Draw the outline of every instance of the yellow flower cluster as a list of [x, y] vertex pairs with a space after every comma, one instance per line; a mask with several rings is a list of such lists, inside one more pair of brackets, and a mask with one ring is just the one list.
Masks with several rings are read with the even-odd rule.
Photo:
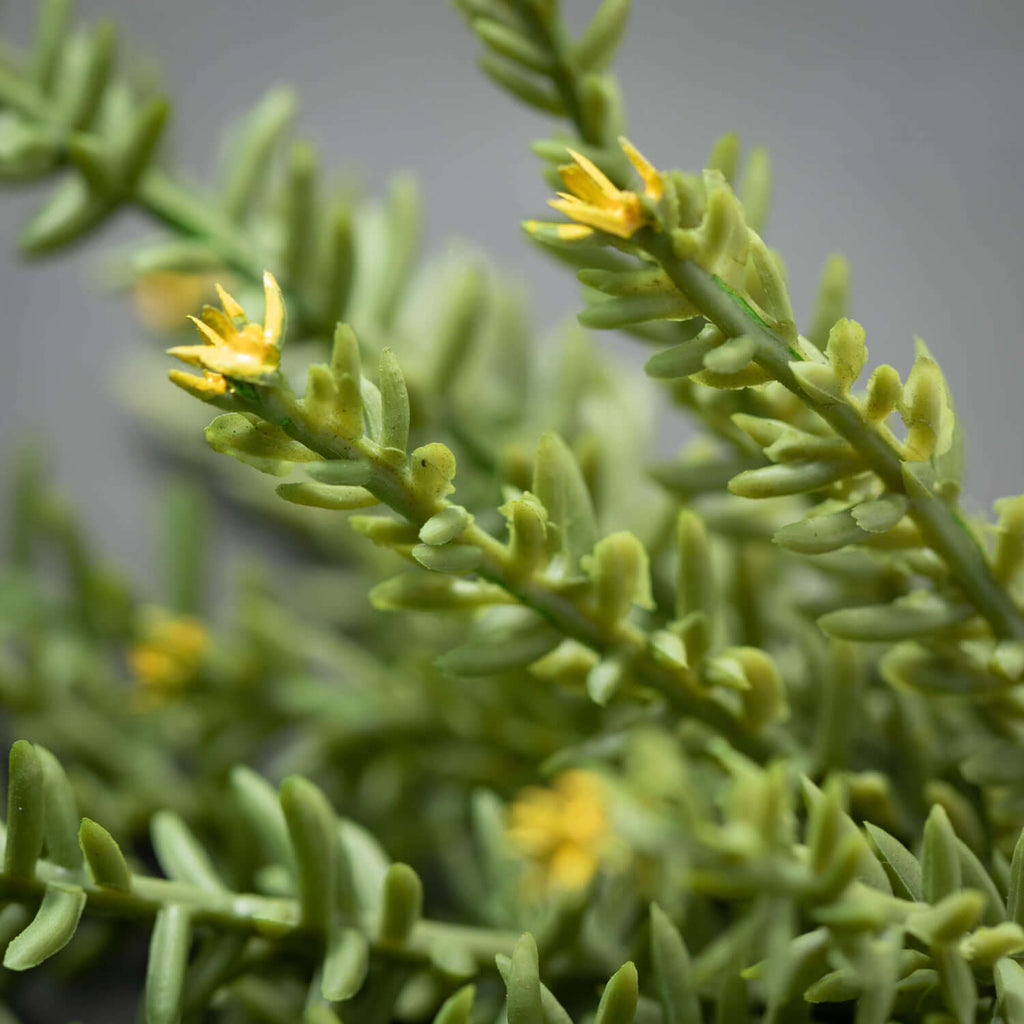
[[226, 392], [228, 379], [252, 383], [261, 383], [278, 370], [280, 359], [280, 343], [284, 320], [284, 306], [281, 291], [273, 275], [268, 270], [264, 273], [265, 315], [264, 324], [250, 322], [240, 304], [220, 286], [216, 286], [223, 309], [205, 306], [201, 319], [190, 316], [200, 333], [204, 344], [172, 347], [168, 353], [185, 362], [203, 369], [204, 377], [200, 379], [180, 371], [170, 371], [173, 382], [201, 398], [208, 398]]
[[530, 863], [524, 881], [527, 889], [537, 894], [578, 890], [586, 887], [597, 872], [610, 849], [611, 831], [607, 808], [605, 783], [597, 774], [583, 770], [568, 770], [556, 776], [550, 788], [528, 787], [521, 792], [510, 808], [508, 836], [513, 848]]
[[190, 684], [197, 675], [208, 640], [206, 629], [198, 619], [188, 616], [167, 618], [157, 618], [147, 626], [145, 639], [132, 646], [127, 653], [127, 660], [138, 685], [137, 706], [143, 710], [178, 694]]
[[[577, 225], [560, 225], [557, 234], [564, 240], [586, 239], [595, 229], [623, 238], [629, 238], [641, 227], [652, 221], [637, 192], [617, 188], [605, 174], [588, 158], [570, 148], [574, 163], [559, 168], [559, 173], [568, 190], [549, 202], [551, 206], [576, 221]], [[644, 196], [655, 201], [660, 200], [664, 193], [663, 177], [644, 156], [625, 139], [620, 139], [621, 148], [644, 183]]]

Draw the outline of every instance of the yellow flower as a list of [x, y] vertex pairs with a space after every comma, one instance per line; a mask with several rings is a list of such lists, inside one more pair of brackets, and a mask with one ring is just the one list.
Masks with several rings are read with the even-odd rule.
[[145, 628], [145, 638], [131, 647], [127, 653], [127, 660], [138, 685], [137, 706], [144, 709], [180, 693], [196, 678], [208, 640], [206, 629], [198, 619], [188, 616], [170, 618], [157, 616]]
[[209, 273], [162, 271], [153, 271], [139, 275], [134, 284], [134, 303], [137, 314], [145, 326], [155, 331], [166, 332], [178, 329], [184, 317], [198, 306], [214, 289], [214, 280]]
[[[583, 155], [570, 148], [569, 152], [575, 163], [559, 167], [559, 173], [568, 189], [569, 193], [559, 193], [559, 198], [549, 201], [550, 205], [580, 224], [628, 239], [641, 227], [652, 221], [637, 192], [618, 189], [595, 164]], [[665, 191], [661, 174], [626, 139], [619, 139], [622, 149], [644, 183], [644, 197], [658, 201]]]
[[584, 770], [570, 770], [557, 775], [550, 789], [530, 786], [521, 792], [510, 808], [508, 835], [513, 847], [531, 863], [525, 878], [528, 888], [541, 893], [562, 890], [578, 890], [587, 886], [598, 870], [609, 849], [611, 834], [606, 804], [604, 783], [598, 775]]
[[265, 307], [265, 324], [251, 323], [236, 300], [220, 286], [216, 286], [223, 310], [205, 306], [201, 319], [190, 317], [202, 336], [204, 344], [171, 348], [167, 352], [183, 361], [225, 378], [254, 383], [262, 383], [279, 368], [280, 356], [280, 340], [284, 319], [284, 309], [281, 291], [270, 271], [264, 273]]

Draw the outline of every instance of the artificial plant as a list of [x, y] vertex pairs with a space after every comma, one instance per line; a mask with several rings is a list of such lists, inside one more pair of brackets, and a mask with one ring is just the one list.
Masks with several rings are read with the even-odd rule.
[[[112, 28], [73, 29], [65, 1], [44, 4], [34, 47], [0, 64], [0, 174], [13, 180], [63, 176], [19, 240], [34, 255], [76, 243], [125, 205], [147, 212], [165, 233], [136, 247], [124, 264], [146, 321], [171, 334], [172, 383], [217, 412], [205, 440], [243, 466], [196, 458], [178, 411], [188, 397], [133, 370], [139, 414], [193, 472], [316, 552], [317, 569], [297, 568], [283, 589], [254, 567], [238, 587], [237, 614], [219, 622], [204, 599], [206, 503], [185, 487], [167, 498], [165, 602], [149, 606], [93, 551], [32, 455], [23, 459], [13, 489], [0, 686], [12, 737], [0, 915], [10, 1019], [22, 1004], [21, 971], [103, 977], [139, 923], [149, 930], [141, 1015], [147, 1021], [630, 1023], [1024, 1021], [1024, 825], [1022, 733], [1024, 498], [1003, 498], [989, 522], [960, 508], [960, 438], [949, 388], [923, 341], [906, 381], [884, 363], [864, 382], [866, 332], [847, 316], [848, 268], [839, 255], [826, 262], [815, 310], [800, 333], [781, 259], [762, 237], [772, 184], [767, 154], [723, 135], [698, 174], [664, 168], [664, 142], [629, 139], [611, 63], [627, 21], [627, 0], [604, 0], [580, 37], [569, 36], [556, 0], [458, 0], [488, 75], [511, 95], [554, 118], [557, 133], [536, 143], [558, 218], [524, 220], [525, 235], [579, 276], [584, 328], [624, 331], [652, 349], [645, 383], [624, 376], [577, 328], [542, 349], [530, 342], [516, 291], [477, 255], [420, 264], [416, 188], [398, 178], [382, 203], [324, 186], [313, 146], [288, 137], [292, 97], [272, 91], [235, 132], [221, 183], [203, 192], [174, 177], [159, 154], [168, 102], [139, 91], [116, 64]], [[647, 390], [661, 386], [703, 431], [673, 462], [648, 465]]]

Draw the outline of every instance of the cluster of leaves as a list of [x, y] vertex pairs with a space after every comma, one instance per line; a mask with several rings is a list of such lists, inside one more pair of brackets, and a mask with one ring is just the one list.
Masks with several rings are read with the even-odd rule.
[[[215, 798], [235, 763], [262, 763], [275, 778], [296, 771], [316, 777], [345, 800], [354, 814], [381, 830], [390, 848], [408, 853], [426, 842], [407, 812], [438, 797], [429, 779], [456, 789], [488, 785], [508, 792], [532, 777], [536, 762], [557, 751], [561, 736], [588, 734], [587, 705], [567, 707], [541, 689], [514, 705], [496, 684], [470, 687], [426, 667], [418, 649], [394, 651], [380, 617], [361, 602], [333, 608], [331, 619], [312, 611], [325, 593], [322, 583], [296, 571], [288, 589], [307, 592], [309, 608], [297, 608], [276, 598], [264, 571], [252, 566], [236, 591], [234, 620], [210, 629], [199, 655], [181, 676], [149, 679], [132, 664], [164, 622], [211, 620], [209, 513], [192, 489], [178, 485], [163, 496], [163, 547], [168, 557], [163, 604], [147, 602], [88, 543], [65, 505], [46, 487], [43, 464], [26, 453], [14, 485], [11, 562], [0, 575], [3, 622], [0, 675], [7, 733], [27, 735], [62, 753], [80, 802], [125, 840], [143, 837], [156, 810], [173, 809], [230, 844], [230, 824], [222, 821]], [[496, 708], [517, 731], [516, 743], [501, 743]], [[380, 785], [389, 777], [387, 808], [382, 807]]]
[[[91, 818], [79, 819], [73, 791], [58, 761], [45, 748], [20, 741], [12, 748], [1, 888], [8, 902], [2, 920], [8, 971], [27, 971], [65, 948], [83, 920], [107, 917], [152, 921], [144, 1003], [147, 1021], [200, 1020], [210, 1002], [225, 1019], [245, 1019], [255, 1005], [267, 1020], [403, 1019], [543, 1021], [575, 1019], [597, 979], [625, 954], [632, 957], [604, 986], [596, 1021], [746, 1019], [750, 1003], [763, 1006], [763, 1020], [805, 1019], [809, 1007], [856, 1000], [861, 1021], [916, 1020], [945, 1010], [958, 1022], [988, 1011], [993, 1019], [1018, 1020], [1024, 976], [1015, 957], [1024, 951], [1024, 841], [1018, 840], [1011, 860], [988, 870], [939, 805], [928, 814], [920, 859], [879, 825], [858, 826], [846, 811], [846, 786], [835, 776], [822, 790], [781, 763], [762, 769], [720, 741], [683, 742], [662, 730], [634, 731], [615, 756], [615, 807], [634, 854], [630, 870], [602, 881], [586, 898], [563, 898], [520, 938], [522, 908], [495, 898], [509, 865], [496, 854], [502, 833], [500, 803], [479, 795], [461, 868], [490, 876], [490, 899], [477, 905], [486, 920], [477, 927], [422, 919], [423, 885], [412, 867], [391, 861], [367, 831], [335, 814], [320, 789], [300, 776], [288, 777], [277, 792], [250, 769], [235, 768], [220, 809], [236, 816], [250, 852], [244, 869], [215, 861], [178, 814], [164, 810], [151, 819], [152, 851], [166, 881], [133, 868], [110, 832]], [[541, 983], [538, 958], [549, 960]], [[495, 962], [505, 988], [489, 973]]]
[[[144, 209], [172, 232], [132, 252], [133, 275], [229, 273], [237, 284], [197, 320], [203, 343], [173, 350], [205, 375], [172, 374], [176, 384], [222, 412], [205, 431], [210, 447], [283, 482], [229, 485], [251, 505], [282, 511], [331, 561], [330, 619], [296, 585], [246, 588], [238, 623], [193, 670], [187, 691], [140, 716], [111, 666], [149, 636], [151, 614], [91, 556], [70, 518], [27, 469], [16, 490], [14, 561], [0, 594], [11, 609], [0, 682], [18, 742], [13, 749], [0, 917], [10, 969], [30, 968], [67, 944], [82, 917], [154, 920], [144, 1001], [147, 1020], [366, 1020], [655, 1022], [857, 1020], [1024, 1022], [1024, 891], [1022, 498], [1004, 499], [996, 523], [969, 520], [959, 506], [959, 441], [950, 392], [923, 341], [906, 381], [884, 364], [858, 389], [868, 358], [864, 331], [847, 316], [848, 269], [831, 256], [805, 334], [799, 333], [780, 258], [762, 239], [772, 184], [766, 152], [751, 151], [737, 192], [739, 140], [725, 135], [700, 174], [655, 170], [627, 142], [619, 87], [608, 69], [626, 24], [627, 0], [605, 0], [580, 38], [570, 39], [555, 0], [458, 0], [484, 50], [481, 69], [516, 97], [573, 129], [533, 145], [574, 224], [525, 222], [531, 239], [579, 272], [585, 328], [623, 330], [658, 350], [646, 366], [705, 432], [679, 459], [638, 474], [646, 440], [635, 394], [575, 330], [562, 334], [553, 360], [530, 347], [516, 295], [475, 256], [419, 267], [416, 190], [401, 178], [381, 205], [322, 184], [311, 145], [287, 139], [292, 99], [273, 91], [234, 132], [222, 186], [207, 199], [154, 160], [166, 108], [115, 75], [110, 28], [70, 34], [66, 3], [46, 4], [32, 60], [0, 66], [0, 166], [7, 177], [67, 176], [21, 237], [30, 253], [72, 243], [124, 203]], [[579, 765], [605, 780], [612, 829], [629, 854], [582, 889], [531, 899], [510, 850], [504, 802], [525, 782]], [[203, 614], [201, 519], [183, 498], [165, 541], [175, 566], [167, 604], [175, 615]], [[370, 835], [334, 813], [324, 791], [430, 879], [440, 915], [461, 924], [420, 920], [424, 889], [412, 868], [390, 862]], [[55, 548], [71, 583], [56, 595], [43, 581]], [[351, 598], [368, 590], [375, 610], [403, 616], [399, 646], [391, 623]], [[245, 762], [285, 779], [277, 795]], [[265, 283], [264, 323], [246, 318]], [[152, 855], [168, 882], [135, 870]]]

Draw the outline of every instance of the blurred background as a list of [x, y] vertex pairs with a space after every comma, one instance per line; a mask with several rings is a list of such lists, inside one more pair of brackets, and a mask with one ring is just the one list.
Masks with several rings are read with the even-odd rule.
[[[853, 264], [853, 315], [866, 326], [872, 365], [885, 360], [907, 373], [916, 333], [926, 339], [947, 374], [966, 433], [968, 509], [983, 509], [996, 496], [1024, 491], [1024, 444], [1019, 443], [1024, 353], [1020, 335], [1024, 208], [1020, 188], [1024, 146], [1024, 10], [1018, 0], [863, 0], [855, 4], [826, 0], [635, 0], [631, 25], [618, 63], [633, 141], [659, 166], [699, 167], [719, 133], [736, 130], [747, 145], [768, 144], [775, 166], [776, 200], [765, 236], [786, 257], [797, 314], [807, 317], [823, 258], [838, 248]], [[477, 45], [445, 0], [294, 0], [287, 4], [258, 0], [79, 0], [82, 18], [113, 17], [137, 60], [152, 67], [176, 103], [169, 152], [175, 166], [198, 183], [213, 184], [220, 132], [276, 82], [292, 83], [302, 99], [298, 130], [319, 144], [324, 168], [356, 171], [371, 193], [399, 168], [417, 172], [427, 209], [426, 249], [439, 251], [455, 236], [487, 251], [501, 268], [519, 277], [534, 295], [537, 333], [578, 309], [573, 278], [523, 241], [517, 222], [543, 213], [548, 193], [527, 145], [546, 130], [540, 118], [513, 105], [474, 69]], [[14, 254], [15, 233], [44, 195], [13, 185], [0, 194], [0, 306], [3, 310], [0, 375], [0, 476], [6, 477], [17, 441], [34, 438], [49, 452], [58, 482], [104, 549], [144, 574], [154, 561], [152, 522], [165, 468], [114, 397], [118, 368], [139, 345], [154, 344], [136, 326], [125, 296], [103, 295], [96, 286], [102, 244], [125, 242], [148, 226], [124, 215], [100, 242], [52, 260], [27, 265]], [[0, 14], [0, 34], [22, 43], [30, 39], [35, 3], [17, 0]], [[581, 27], [597, 0], [565, 0], [570, 20]], [[606, 341], [636, 366], [647, 352], [609, 335]], [[684, 427], [666, 420], [664, 451]]]

